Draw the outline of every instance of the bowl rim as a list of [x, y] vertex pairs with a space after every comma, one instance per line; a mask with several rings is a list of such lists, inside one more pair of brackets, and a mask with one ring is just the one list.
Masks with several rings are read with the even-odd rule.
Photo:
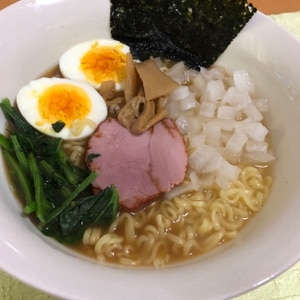
[[[17, 203], [12, 204], [7, 213], [3, 214], [1, 210], [5, 205], [0, 203], [0, 255], [5, 258], [0, 263], [2, 269], [22, 281], [34, 287], [59, 297], [77, 299], [95, 299], [101, 294], [107, 299], [121, 299], [138, 298], [142, 293], [146, 299], [155, 297], [159, 299], [194, 299], [200, 292], [205, 299], [220, 299], [233, 297], [250, 290], [272, 279], [296, 263], [300, 258], [300, 254], [297, 250], [300, 246], [300, 238], [292, 240], [288, 249], [276, 254], [276, 258], [272, 261], [267, 252], [270, 246], [276, 244], [276, 237], [269, 239], [269, 245], [262, 245], [252, 250], [251, 258], [244, 244], [246, 239], [251, 236], [251, 230], [254, 226], [253, 222], [243, 229], [243, 236], [221, 248], [223, 253], [217, 257], [214, 252], [182, 265], [176, 265], [160, 270], [139, 269], [135, 270], [95, 264], [81, 258], [64, 250], [55, 243], [50, 242], [33, 227], [29, 220], [18, 219], [14, 224], [10, 222], [20, 208]], [[31, 36], [35, 30], [41, 30], [50, 36], [57, 31], [64, 30], [74, 22], [78, 23], [81, 20], [69, 18], [79, 12], [86, 16], [91, 16], [93, 20], [86, 23], [93, 26], [99, 25], [99, 21], [94, 20], [95, 16], [103, 16], [102, 5], [107, 9], [108, 1], [86, 0], [84, 6], [80, 0], [59, 0], [54, 2], [22, 0], [0, 11], [0, 40], [9, 41], [6, 33], [10, 28], [13, 35], [20, 28], [13, 21], [16, 17], [20, 17], [24, 23], [19, 24], [31, 24], [28, 28], [21, 31]], [[265, 38], [272, 32], [277, 34], [290, 45], [293, 53], [300, 50], [300, 43], [269, 18], [258, 11], [241, 33], [234, 41], [227, 51], [231, 51], [237, 44], [244, 49], [252, 45], [247, 40], [258, 34]], [[248, 259], [243, 268], [233, 263], [232, 249], [238, 246], [241, 250], [241, 258]], [[0, 193], [0, 197], [4, 199], [11, 197], [9, 187], [5, 186]], [[259, 267], [251, 266], [255, 261], [260, 261], [266, 259]], [[82, 38], [82, 32], [78, 32], [76, 37], [71, 38], [75, 40]], [[283, 73], [295, 75], [288, 67]], [[257, 55], [255, 47], [247, 50]], [[235, 273], [235, 279], [228, 275], [228, 271]], [[293, 221], [295, 226], [300, 229], [300, 222]], [[271, 42], [275, 45], [280, 45], [273, 37]], [[222, 281], [222, 286], [215, 284], [216, 280]], [[24, 235], [20, 236], [20, 228], [23, 228]], [[251, 273], [247, 268], [253, 268], [255, 274]], [[41, 25], [36, 25], [35, 20], [41, 21]], [[276, 229], [280, 231], [280, 227], [276, 224]], [[197, 269], [196, 265], [201, 266], [201, 270]], [[43, 16], [48, 20], [42, 22]], [[82, 285], [83, 279], [88, 280]], [[76, 265], [77, 272], [73, 272]], [[261, 239], [265, 238], [263, 232]], [[55, 14], [59, 11], [59, 17]], [[8, 94], [14, 93], [8, 90]]]

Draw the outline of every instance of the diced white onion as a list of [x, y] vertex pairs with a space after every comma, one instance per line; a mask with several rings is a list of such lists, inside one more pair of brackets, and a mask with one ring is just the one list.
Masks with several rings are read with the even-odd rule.
[[219, 79], [221, 79], [223, 80], [226, 75], [226, 72], [224, 68], [220, 66], [214, 66], [214, 67], [209, 69], [203, 68], [201, 69], [201, 73], [206, 80], [207, 81]]
[[221, 133], [221, 141], [223, 145], [224, 148], [225, 146], [232, 135], [232, 132], [224, 131], [224, 129]]
[[232, 180], [225, 175], [221, 173], [218, 173], [216, 176], [215, 180], [218, 186], [223, 189], [225, 190], [228, 189], [229, 185], [231, 181]]
[[214, 184], [216, 175], [217, 173], [218, 172], [214, 171], [210, 173], [203, 174], [199, 177], [201, 185], [203, 188], [212, 186]]
[[240, 169], [236, 166], [233, 165], [229, 163], [225, 160], [224, 159], [222, 165], [216, 176], [216, 183], [223, 189], [227, 189], [229, 186], [230, 182], [237, 179], [240, 172]]
[[248, 136], [252, 139], [259, 142], [263, 142], [264, 141], [267, 134], [268, 134], [268, 130], [265, 126], [260, 123], [256, 122], [248, 124], [245, 128], [245, 130]]
[[188, 86], [180, 86], [172, 92], [169, 96], [169, 101], [178, 101], [187, 98], [190, 94], [190, 92]]
[[238, 130], [235, 130], [235, 131], [230, 138], [226, 144], [225, 149], [227, 152], [233, 155], [235, 155], [241, 152], [248, 139], [247, 135], [242, 131]]
[[236, 117], [237, 111], [238, 110], [234, 107], [229, 106], [223, 105], [219, 107], [217, 111], [217, 117], [223, 119], [235, 119]]
[[218, 148], [220, 147], [221, 139], [221, 128], [215, 124], [213, 123], [206, 123], [203, 127], [203, 131], [206, 137], [206, 144], [212, 146], [216, 148]]
[[203, 117], [194, 114], [193, 116], [189, 117], [189, 121], [191, 125], [192, 131], [190, 131], [189, 130], [188, 135], [199, 135], [199, 132], [202, 131], [203, 125], [206, 121], [207, 120]]
[[251, 102], [251, 99], [247, 91], [242, 91], [240, 90], [236, 87], [230, 87], [225, 93], [222, 102], [224, 104], [228, 104], [232, 106], [236, 107], [236, 109], [240, 109], [244, 107], [247, 103]]
[[259, 110], [255, 107], [253, 103], [249, 103], [243, 108], [243, 112], [250, 118], [257, 122], [259, 122], [263, 120], [263, 116]]
[[268, 148], [268, 143], [264, 141], [258, 142], [260, 141], [248, 140], [245, 146], [245, 150], [248, 152], [258, 151], [267, 152]]
[[170, 77], [175, 81], [180, 84], [182, 84], [184, 81], [185, 67], [183, 62], [178, 62], [166, 71], [166, 74]]
[[173, 119], [176, 119], [180, 117], [182, 113], [180, 106], [178, 102], [179, 101], [170, 101], [170, 98], [167, 103], [166, 107], [165, 107], [168, 112], [169, 117]]
[[192, 109], [193, 108], [196, 106], [196, 100], [194, 94], [189, 94], [188, 96], [180, 101], [180, 106], [183, 111]]
[[237, 179], [240, 172], [237, 163], [267, 164], [274, 160], [274, 156], [269, 152], [269, 145], [266, 140], [268, 130], [262, 123], [264, 112], [268, 111], [268, 99], [254, 97], [254, 83], [247, 72], [238, 70], [229, 75], [222, 67], [215, 67], [208, 69], [202, 68], [200, 72], [186, 72], [182, 64], [176, 64], [170, 71], [170, 75], [181, 80], [188, 80], [189, 84], [180, 86], [168, 98], [166, 108], [170, 117], [174, 119], [178, 128], [188, 142], [189, 156], [189, 165], [188, 174], [191, 183], [174, 188], [168, 195], [180, 195], [183, 191], [200, 190], [215, 183], [225, 190], [233, 180]]
[[189, 145], [192, 147], [196, 149], [200, 147], [200, 146], [205, 144], [206, 136], [202, 133], [196, 134], [189, 132], [188, 133], [188, 137]]
[[235, 128], [236, 122], [235, 120], [231, 119], [216, 118], [212, 118], [206, 122], [211, 123], [213, 123], [221, 128], [221, 130], [226, 131], [231, 131]]
[[188, 119], [183, 116], [180, 116], [175, 122], [177, 127], [181, 133], [181, 134], [185, 134], [184, 135], [188, 133], [189, 129], [191, 129], [191, 125]]
[[212, 102], [205, 101], [201, 103], [200, 108], [199, 114], [206, 117], [211, 118], [214, 116], [216, 108], [216, 104]]
[[235, 70], [237, 71], [233, 71], [233, 77], [235, 86], [241, 90], [244, 91], [250, 92], [250, 93], [254, 91], [255, 85], [250, 76], [249, 73], [243, 70]]
[[272, 162], [275, 158], [272, 154], [264, 151], [254, 151], [250, 152], [245, 152], [242, 157], [245, 162], [252, 163], [268, 163]]
[[193, 81], [193, 85], [195, 89], [199, 94], [200, 96], [205, 91], [206, 87], [206, 83], [201, 73], [199, 73], [195, 78], [194, 76], [192, 83]]
[[189, 161], [191, 166], [200, 174], [208, 173], [217, 170], [221, 167], [222, 159], [222, 157], [215, 148], [210, 146], [204, 145], [202, 145], [194, 152], [190, 155]]
[[219, 79], [217, 80], [212, 80], [207, 83], [207, 85], [206, 90], [209, 101], [210, 101], [214, 102], [222, 99], [225, 93], [225, 88], [223, 82]]
[[221, 170], [220, 168], [220, 172], [224, 174], [231, 180], [235, 180], [237, 179], [241, 169], [236, 166], [231, 164], [225, 160], [223, 160]]
[[195, 190], [199, 190], [199, 189], [201, 185], [201, 183], [200, 178], [199, 178], [197, 173], [193, 171], [192, 171], [189, 176], [190, 179], [192, 183]]

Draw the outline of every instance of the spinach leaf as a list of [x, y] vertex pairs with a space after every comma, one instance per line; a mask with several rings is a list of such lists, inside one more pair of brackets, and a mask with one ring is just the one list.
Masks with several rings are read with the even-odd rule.
[[97, 158], [101, 156], [101, 154], [95, 153], [91, 153], [87, 155], [87, 160], [90, 164], [95, 158]]
[[109, 225], [116, 217], [118, 210], [118, 192], [114, 186], [110, 186], [105, 189], [99, 194], [73, 201], [70, 206], [49, 223], [43, 226], [41, 230], [45, 235], [51, 236], [64, 243], [75, 243], [81, 240], [86, 228], [93, 225]]
[[9, 165], [12, 173], [16, 174], [16, 179], [20, 188], [25, 201], [24, 214], [33, 214], [37, 218], [39, 227], [43, 233], [65, 243], [72, 243], [77, 242], [81, 239], [85, 229], [94, 224], [100, 224], [109, 225], [116, 217], [118, 210], [118, 193], [115, 187], [109, 187], [99, 194], [94, 195], [91, 184], [97, 176], [97, 172], [91, 172], [73, 165], [61, 148], [61, 139], [54, 138], [44, 135], [27, 123], [17, 109], [12, 107], [8, 99], [3, 99], [0, 106], [9, 124], [10, 137], [0, 134], [0, 144], [4, 158]]
[[16, 136], [23, 151], [27, 154], [31, 152], [35, 155], [39, 157], [44, 157], [53, 155], [57, 152], [61, 145], [62, 140], [60, 138], [56, 138], [45, 135], [40, 132], [28, 123], [16, 108], [12, 107], [9, 99], [5, 98], [0, 103], [0, 107], [6, 119], [10, 125], [9, 131], [11, 135], [15, 135]]
[[65, 127], [65, 123], [62, 121], [58, 121], [54, 123], [53, 122], [52, 127], [55, 132], [59, 132]]

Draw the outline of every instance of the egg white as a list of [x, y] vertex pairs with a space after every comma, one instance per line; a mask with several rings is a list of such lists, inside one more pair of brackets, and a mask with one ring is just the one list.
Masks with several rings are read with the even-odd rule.
[[[20, 112], [26, 120], [29, 123], [38, 130], [43, 133], [55, 137], [59, 137], [66, 140], [72, 140], [84, 138], [92, 134], [98, 124], [107, 118], [107, 107], [105, 102], [101, 95], [90, 85], [83, 82], [78, 82], [63, 78], [48, 78], [44, 77], [39, 79], [31, 81], [25, 86], [19, 90], [16, 99], [17, 105]], [[52, 124], [44, 121], [38, 109], [38, 104], [39, 98], [47, 88], [60, 84], [69, 84], [79, 88], [86, 93], [91, 103], [91, 108], [87, 115], [85, 120], [89, 120], [88, 122], [94, 126], [85, 125], [79, 134], [78, 133], [74, 134], [70, 127], [65, 126], [61, 131], [57, 132], [52, 128]]]
[[[91, 80], [84, 74], [80, 68], [81, 59], [91, 48], [96, 42], [98, 45], [98, 47], [110, 47], [119, 49], [125, 54], [130, 52], [130, 48], [126, 45], [121, 43], [118, 41], [111, 39], [112, 40], [106, 39], [96, 39], [88, 41], [75, 45], [69, 49], [60, 57], [59, 64], [60, 70], [64, 77], [75, 80], [86, 82], [90, 84], [97, 89], [101, 87], [101, 82], [96, 82]], [[116, 82], [116, 90], [122, 90], [124, 87], [124, 81]]]

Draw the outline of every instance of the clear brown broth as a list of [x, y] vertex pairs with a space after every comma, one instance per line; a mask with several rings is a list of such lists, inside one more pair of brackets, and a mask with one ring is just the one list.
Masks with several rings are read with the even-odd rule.
[[[65, 246], [72, 250], [84, 256], [94, 259], [96, 259], [96, 255], [94, 250], [92, 246], [88, 246], [81, 243], [69, 246]], [[6, 172], [13, 188], [14, 193], [23, 206], [25, 204], [19, 187], [16, 178], [16, 174], [13, 174], [7, 166]], [[207, 250], [201, 250], [191, 253], [188, 257], [184, 256], [180, 253], [172, 256], [171, 263], [175, 263], [182, 262], [186, 260], [200, 255], [207, 252]], [[39, 77], [63, 77], [59, 69], [59, 65], [55, 65]], [[258, 166], [262, 171], [262, 176], [272, 176], [273, 174], [272, 165], [267, 165], [265, 166]], [[177, 225], [176, 222], [172, 228], [172, 231], [175, 235], [179, 233], [181, 229], [179, 222]], [[145, 212], [151, 206], [152, 207], [158, 205], [163, 196], [159, 198], [149, 206], [144, 208]], [[108, 259], [108, 263], [119, 264], [117, 257]], [[37, 220], [31, 216], [32, 223], [37, 224]], [[121, 234], [124, 230], [121, 226], [117, 232]], [[248, 220], [250, 219], [256, 214], [254, 213], [250, 213]], [[84, 159], [82, 158], [81, 167], [86, 167], [84, 163]], [[270, 136], [268, 136], [268, 143], [272, 142]], [[151, 225], [155, 226], [155, 219], [153, 219]], [[224, 238], [220, 244], [222, 244], [228, 240]], [[141, 232], [137, 231], [136, 233], [138, 236]], [[133, 215], [136, 213], [132, 213]], [[240, 229], [244, 227], [242, 226]]]

